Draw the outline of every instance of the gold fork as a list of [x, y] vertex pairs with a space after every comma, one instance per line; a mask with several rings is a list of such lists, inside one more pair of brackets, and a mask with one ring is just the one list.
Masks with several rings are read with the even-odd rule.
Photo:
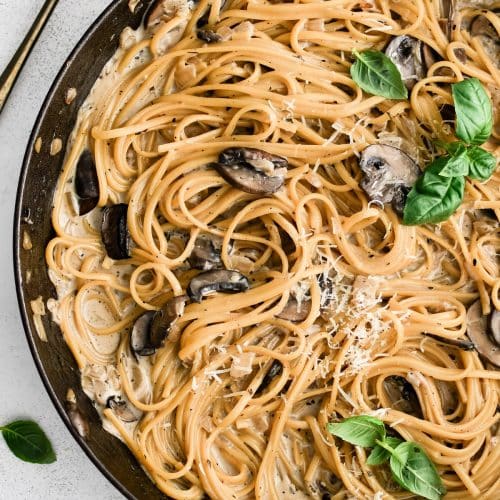
[[4, 71], [0, 77], [0, 113], [1, 113], [19, 75], [32, 49], [43, 29], [59, 0], [46, 0], [38, 15], [26, 36]]

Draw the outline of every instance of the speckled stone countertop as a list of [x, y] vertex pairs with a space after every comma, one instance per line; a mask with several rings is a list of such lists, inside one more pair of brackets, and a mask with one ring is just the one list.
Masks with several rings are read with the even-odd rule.
[[[123, 498], [89, 460], [72, 438], [53, 407], [38, 375], [26, 341], [17, 305], [14, 282], [11, 238], [17, 182], [26, 145], [37, 114], [51, 83], [71, 50], [93, 21], [112, 0], [60, 0], [52, 17], [34, 49], [0, 118], [0, 165], [2, 176], [0, 187], [0, 231], [4, 241], [0, 254], [0, 386], [0, 425], [12, 419], [23, 417], [31, 417], [40, 423], [52, 440], [58, 459], [55, 464], [42, 466], [23, 463], [12, 455], [0, 438], [0, 500], [32, 499], [55, 500], [73, 498], [81, 500], [92, 499], [119, 499]], [[0, 72], [6, 66], [37, 14], [44, 0], [0, 0]]]

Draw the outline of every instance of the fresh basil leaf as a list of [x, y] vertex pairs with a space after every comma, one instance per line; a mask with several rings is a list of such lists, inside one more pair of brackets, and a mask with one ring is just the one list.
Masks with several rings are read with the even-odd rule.
[[11, 451], [20, 459], [27, 462], [42, 464], [48, 464], [56, 461], [56, 456], [51, 444], [43, 430], [39, 426], [38, 424], [32, 421], [16, 421], [0, 428], [6, 442]]
[[375, 447], [378, 440], [384, 441], [386, 433], [384, 423], [380, 420], [374, 417], [363, 415], [362, 416], [350, 417], [339, 423], [329, 423], [327, 428], [330, 433], [352, 444], [364, 447]]
[[466, 152], [469, 170], [468, 175], [472, 178], [484, 181], [488, 179], [496, 169], [497, 160], [494, 155], [483, 149], [477, 146], [473, 146], [468, 148]]
[[[369, 456], [366, 463], [371, 466], [376, 465], [380, 465], [384, 463], [390, 459], [391, 453], [388, 449], [378, 444], [372, 451]], [[401, 439], [393, 437], [388, 437], [384, 440], [384, 444], [389, 446], [391, 448], [396, 448], [399, 444], [403, 442]]]
[[454, 213], [461, 203], [463, 198], [465, 185], [465, 180], [463, 176], [453, 177], [445, 177], [439, 174], [447, 162], [446, 158], [440, 157], [435, 160], [425, 171], [423, 175], [419, 178], [409, 194], [406, 201], [403, 218], [403, 223], [407, 225], [415, 225], [429, 223], [437, 223], [446, 220], [450, 215]]
[[465, 149], [465, 145], [461, 141], [449, 142], [449, 143], [441, 141], [435, 141], [435, 144], [439, 147], [443, 149], [452, 155], [455, 155], [463, 149]]
[[406, 99], [408, 96], [408, 91], [404, 84], [399, 71], [392, 61], [384, 53], [374, 50], [367, 50], [362, 52], [352, 51], [357, 60], [351, 67], [351, 75], [356, 84], [362, 89], [369, 93], [391, 99]]
[[423, 449], [415, 443], [411, 442], [402, 442], [394, 451], [390, 458], [390, 466], [394, 477], [401, 486], [407, 490], [430, 500], [440, 500], [441, 496], [445, 494], [446, 490], [443, 484], [436, 468]]
[[464, 176], [468, 175], [469, 171], [469, 162], [467, 156], [467, 151], [464, 145], [462, 143], [460, 147], [456, 148], [455, 152], [452, 156], [442, 157], [447, 161], [443, 163], [444, 165], [439, 173], [440, 176], [449, 177]]
[[452, 91], [456, 115], [456, 135], [467, 144], [479, 145], [487, 141], [490, 136], [492, 131], [493, 119], [492, 104], [485, 90], [480, 82], [477, 78], [470, 78], [458, 83], [452, 85]]

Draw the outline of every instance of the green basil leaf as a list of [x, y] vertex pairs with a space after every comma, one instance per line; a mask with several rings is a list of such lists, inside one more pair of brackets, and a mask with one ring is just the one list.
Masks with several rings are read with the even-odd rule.
[[43, 430], [34, 421], [16, 421], [0, 428], [6, 442], [11, 451], [20, 459], [27, 462], [42, 464], [48, 464], [56, 461], [56, 456], [51, 444]]
[[452, 155], [456, 155], [457, 153], [463, 149], [465, 149], [465, 145], [460, 141], [451, 142], [449, 143], [441, 141], [435, 141], [436, 146], [437, 146], [443, 149]]
[[[376, 465], [380, 465], [384, 463], [390, 459], [391, 452], [382, 446], [377, 445], [372, 451], [368, 458], [366, 463], [371, 466]], [[401, 439], [393, 437], [387, 437], [383, 443], [387, 445], [392, 448], [396, 448], [399, 444], [403, 442]]]
[[353, 51], [356, 61], [351, 67], [351, 75], [356, 84], [362, 89], [369, 93], [391, 99], [406, 99], [408, 96], [408, 91], [404, 84], [399, 71], [392, 61], [383, 52], [372, 50], [367, 50], [360, 53]]
[[483, 181], [488, 179], [496, 169], [497, 161], [494, 155], [483, 149], [477, 146], [469, 147], [466, 152], [468, 162], [469, 176], [475, 179], [481, 180]]
[[411, 442], [402, 442], [395, 450], [390, 459], [390, 466], [394, 477], [399, 484], [407, 490], [430, 500], [440, 500], [441, 496], [445, 494], [446, 490], [443, 484], [436, 468], [423, 449], [415, 443]]
[[487, 141], [490, 136], [492, 131], [493, 119], [492, 104], [485, 90], [480, 82], [477, 78], [470, 78], [458, 83], [452, 85], [452, 91], [456, 115], [456, 135], [461, 139], [468, 144], [479, 145]]
[[446, 177], [464, 176], [468, 175], [469, 171], [469, 162], [467, 156], [467, 151], [464, 145], [462, 143], [458, 149], [457, 147], [455, 153], [451, 156], [443, 157], [446, 161], [438, 175]]
[[437, 223], [446, 220], [450, 215], [454, 213], [461, 203], [463, 198], [465, 185], [465, 180], [463, 176], [453, 177], [445, 177], [439, 174], [447, 162], [447, 158], [440, 157], [435, 160], [425, 171], [423, 175], [419, 178], [409, 194], [406, 201], [403, 218], [403, 223], [407, 225], [413, 225], [429, 223]]
[[330, 433], [352, 444], [364, 447], [375, 447], [378, 440], [384, 441], [386, 433], [384, 423], [380, 420], [374, 417], [364, 415], [348, 418], [339, 423], [329, 423], [327, 428]]

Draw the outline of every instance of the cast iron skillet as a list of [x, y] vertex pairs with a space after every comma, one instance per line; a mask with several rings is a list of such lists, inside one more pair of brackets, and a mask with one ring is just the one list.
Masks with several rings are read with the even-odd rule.
[[[75, 124], [78, 110], [90, 91], [105, 64], [117, 49], [121, 31], [127, 26], [138, 28], [151, 1], [140, 0], [133, 15], [128, 7], [129, 0], [114, 0], [87, 32], [64, 64], [41, 109], [28, 144], [19, 182], [14, 223], [14, 262], [17, 293], [22, 319], [31, 351], [44, 384], [58, 412], [75, 439], [93, 462], [121, 493], [132, 499], [157, 499], [166, 498], [154, 485], [122, 442], [103, 430], [97, 412], [81, 389], [79, 373], [75, 360], [66, 345], [59, 327], [51, 321], [50, 314], [42, 318], [49, 342], [42, 342], [36, 332], [33, 321], [30, 301], [42, 295], [45, 302], [51, 297], [55, 297], [55, 291], [48, 277], [44, 254], [45, 246], [54, 235], [50, 220], [53, 194], [62, 166], [64, 151], [54, 157], [49, 154], [52, 138], [60, 137], [65, 145]], [[70, 387], [75, 391], [79, 410], [88, 422], [90, 429], [89, 436], [84, 440], [72, 426], [65, 409], [66, 394]], [[69, 106], [65, 102], [65, 94], [70, 87], [77, 88], [77, 97]], [[31, 237], [33, 248], [27, 251], [22, 246], [22, 238], [25, 230]], [[37, 137], [43, 138], [43, 145], [39, 154], [35, 153], [34, 146]], [[27, 271], [31, 272], [31, 279], [27, 279]]]

